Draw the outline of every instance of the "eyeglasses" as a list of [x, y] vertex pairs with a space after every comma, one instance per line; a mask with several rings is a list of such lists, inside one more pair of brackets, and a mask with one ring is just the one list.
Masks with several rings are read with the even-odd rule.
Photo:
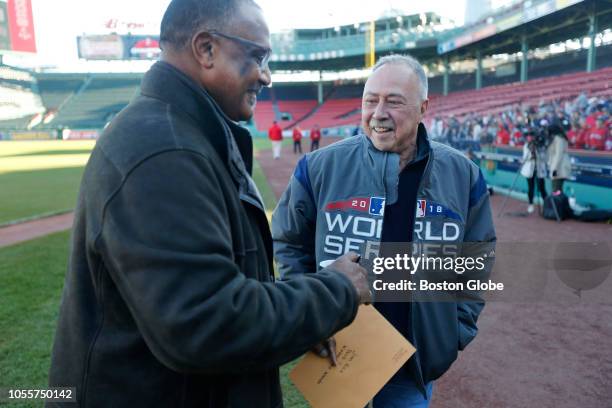
[[239, 44], [243, 47], [250, 48], [254, 50], [251, 54], [251, 56], [256, 64], [262, 72], [268, 69], [268, 65], [272, 51], [270, 48], [267, 48], [255, 42], [236, 36], [225, 34], [215, 30], [211, 30], [209, 33], [229, 40]]

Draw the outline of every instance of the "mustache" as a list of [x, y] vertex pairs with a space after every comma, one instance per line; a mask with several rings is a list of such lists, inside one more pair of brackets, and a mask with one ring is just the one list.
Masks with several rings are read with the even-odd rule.
[[395, 127], [392, 121], [388, 120], [379, 121], [379, 120], [372, 119], [369, 123], [369, 127], [372, 128], [378, 127], [391, 128], [395, 128]]

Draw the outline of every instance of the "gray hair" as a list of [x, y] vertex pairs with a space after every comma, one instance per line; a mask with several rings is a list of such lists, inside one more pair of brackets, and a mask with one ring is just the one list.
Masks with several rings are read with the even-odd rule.
[[373, 68], [373, 72], [386, 64], [403, 64], [410, 68], [416, 75], [419, 81], [422, 100], [426, 100], [428, 95], [428, 80], [423, 67], [416, 59], [408, 55], [392, 54], [380, 58], [374, 66]]

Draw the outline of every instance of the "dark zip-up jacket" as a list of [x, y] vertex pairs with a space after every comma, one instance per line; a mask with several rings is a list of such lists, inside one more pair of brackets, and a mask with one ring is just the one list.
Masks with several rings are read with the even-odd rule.
[[273, 282], [271, 237], [263, 205], [250, 175], [252, 164], [252, 141], [247, 131], [230, 121], [203, 89], [168, 63], [157, 62], [144, 77], [140, 94], [112, 121], [99, 140], [85, 169], [76, 210], [71, 252], [52, 355], [49, 385], [75, 387], [79, 407], [277, 407], [282, 405], [277, 366], [295, 358], [354, 320], [358, 304], [358, 294], [347, 278], [329, 269], [291, 282]]

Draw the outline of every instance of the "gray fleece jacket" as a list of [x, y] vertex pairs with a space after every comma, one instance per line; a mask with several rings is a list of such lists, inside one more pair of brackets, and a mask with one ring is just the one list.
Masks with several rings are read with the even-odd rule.
[[[395, 203], [398, 199], [399, 155], [377, 150], [366, 135], [358, 135], [306, 155], [299, 162], [292, 177], [273, 214], [272, 225], [275, 257], [283, 280], [296, 275], [315, 271], [348, 251], [356, 251], [364, 257], [380, 242], [385, 205]], [[416, 160], [427, 157], [427, 163], [418, 189], [415, 221], [413, 231], [413, 243], [422, 244], [435, 243], [458, 247], [467, 242], [494, 242], [495, 238], [488, 193], [484, 177], [476, 165], [455, 149], [428, 140], [425, 128], [421, 123], [418, 134], [419, 142]], [[418, 384], [424, 384], [441, 376], [457, 357], [457, 352], [465, 347], [477, 334], [476, 320], [484, 305], [482, 297], [476, 292], [468, 302], [413, 302], [410, 310], [412, 342], [417, 349], [413, 374]]]

